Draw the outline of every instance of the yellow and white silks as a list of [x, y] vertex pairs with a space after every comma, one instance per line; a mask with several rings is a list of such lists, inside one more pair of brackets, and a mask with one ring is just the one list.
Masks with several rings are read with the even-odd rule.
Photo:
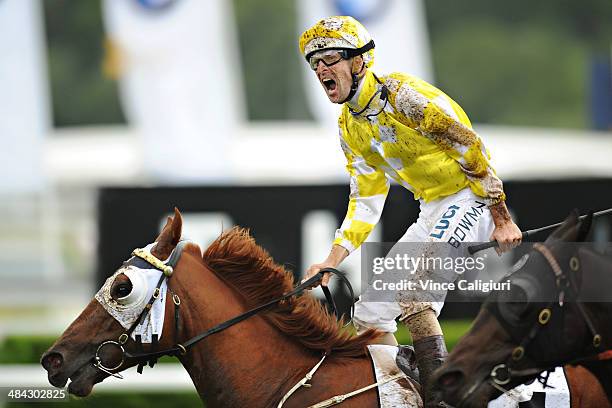
[[[354, 97], [344, 105], [339, 119], [340, 143], [347, 160], [347, 169], [350, 175], [350, 197], [346, 216], [341, 226], [337, 231], [334, 242], [351, 252], [362, 244], [379, 220], [389, 188], [389, 177], [412, 192], [415, 198], [426, 203], [452, 195], [468, 187], [489, 206], [505, 200], [502, 184], [489, 162], [489, 154], [479, 136], [472, 130], [470, 121], [460, 106], [444, 93], [427, 82], [403, 73], [394, 73], [380, 78], [381, 85], [372, 72], [367, 70]], [[382, 83], [388, 88], [388, 100], [381, 99]], [[365, 108], [364, 113], [355, 114]]]

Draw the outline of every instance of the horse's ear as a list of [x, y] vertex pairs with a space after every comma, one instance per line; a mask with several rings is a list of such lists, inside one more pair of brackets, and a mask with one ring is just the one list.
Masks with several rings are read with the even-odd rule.
[[588, 234], [592, 224], [593, 213], [591, 210], [588, 214], [582, 221], [580, 221], [578, 209], [574, 209], [572, 212], [559, 228], [547, 239], [547, 241], [558, 240], [569, 242], [580, 242], [584, 240]]
[[584, 219], [580, 221], [580, 224], [578, 229], [578, 233], [576, 239], [577, 242], [581, 242], [585, 240], [589, 232], [592, 225], [593, 216], [593, 212], [594, 211], [590, 210]]
[[557, 240], [568, 241], [574, 241], [570, 235], [575, 234], [577, 230], [579, 212], [575, 208], [570, 214], [564, 221], [560, 227], [558, 228], [547, 238], [546, 242]]
[[178, 209], [175, 207], [173, 217], [168, 217], [166, 224], [159, 235], [156, 240], [158, 248], [169, 247], [172, 249], [177, 245], [180, 239], [182, 231], [182, 217]]

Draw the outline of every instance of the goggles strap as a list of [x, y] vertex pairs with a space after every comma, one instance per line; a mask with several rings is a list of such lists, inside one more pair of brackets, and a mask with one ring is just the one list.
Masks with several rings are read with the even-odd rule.
[[363, 54], [375, 48], [375, 45], [373, 39], [363, 46], [359, 48], [353, 49], [346, 49], [346, 51], [348, 58], [355, 57], [355, 56]]

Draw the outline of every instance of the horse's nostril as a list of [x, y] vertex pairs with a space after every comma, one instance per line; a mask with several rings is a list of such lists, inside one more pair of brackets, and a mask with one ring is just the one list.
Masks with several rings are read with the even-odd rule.
[[437, 380], [438, 385], [443, 388], [448, 389], [453, 388], [459, 386], [464, 376], [463, 372], [460, 370], [450, 370], [452, 371], [447, 371], [440, 375]]
[[41, 362], [43, 366], [47, 371], [54, 370], [58, 370], [62, 366], [63, 362], [63, 358], [61, 354], [57, 352], [49, 352], [43, 357]]

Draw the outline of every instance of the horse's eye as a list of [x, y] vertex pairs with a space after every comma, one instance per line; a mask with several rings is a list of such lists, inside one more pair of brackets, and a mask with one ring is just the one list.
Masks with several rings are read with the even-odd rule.
[[526, 316], [530, 310], [530, 304], [528, 300], [528, 296], [525, 290], [519, 286], [514, 285], [511, 291], [503, 292], [500, 296], [500, 309], [504, 317], [510, 321], [518, 322], [522, 318], [526, 317]]
[[123, 298], [127, 296], [131, 293], [133, 287], [132, 286], [132, 282], [128, 281], [127, 282], [123, 282], [119, 284], [114, 288], [113, 295], [114, 298], [119, 299]]
[[529, 310], [529, 304], [525, 302], [510, 302], [506, 305], [511, 314], [518, 318], [521, 318], [525, 316], [527, 311]]

